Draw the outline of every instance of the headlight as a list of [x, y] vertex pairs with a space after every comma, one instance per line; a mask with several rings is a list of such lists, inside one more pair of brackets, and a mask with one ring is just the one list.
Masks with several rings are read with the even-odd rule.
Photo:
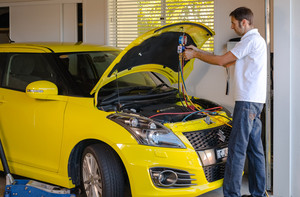
[[154, 146], [164, 147], [177, 148], [186, 148], [180, 139], [170, 130], [166, 127], [159, 123], [147, 118], [139, 116], [132, 114], [115, 113], [117, 114], [110, 114], [107, 118], [119, 124], [128, 130], [135, 138], [139, 144]]

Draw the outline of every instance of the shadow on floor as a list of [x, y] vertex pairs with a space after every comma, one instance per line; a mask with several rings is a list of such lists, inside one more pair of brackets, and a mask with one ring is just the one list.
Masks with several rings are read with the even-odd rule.
[[[198, 197], [223, 197], [223, 189], [222, 187], [220, 188], [207, 193], [200, 196]], [[249, 194], [248, 185], [248, 181], [247, 176], [244, 175], [243, 178], [242, 182], [241, 195], [245, 194]]]

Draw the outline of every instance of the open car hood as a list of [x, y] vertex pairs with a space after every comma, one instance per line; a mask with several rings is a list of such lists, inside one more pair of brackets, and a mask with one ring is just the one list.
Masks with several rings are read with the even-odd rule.
[[[203, 24], [194, 22], [181, 22], [163, 26], [152, 30], [140, 36], [129, 45], [121, 52], [104, 73], [96, 85], [91, 92], [92, 94], [98, 91], [102, 87], [115, 79], [132, 73], [149, 71], [159, 73], [163, 75], [170, 80], [171, 83], [176, 83], [178, 80], [179, 56], [177, 52], [177, 48], [179, 44], [179, 37], [184, 34], [187, 36], [187, 42], [186, 46], [190, 45], [194, 45], [200, 48], [208, 39], [214, 35], [214, 32], [208, 27]], [[185, 63], [183, 71], [185, 79], [189, 75], [193, 68], [193, 59]]]

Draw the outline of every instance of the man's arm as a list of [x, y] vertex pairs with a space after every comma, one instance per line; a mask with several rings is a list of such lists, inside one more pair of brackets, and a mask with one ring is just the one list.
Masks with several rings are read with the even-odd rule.
[[214, 55], [205, 51], [199, 49], [192, 45], [188, 46], [187, 46], [185, 51], [184, 52], [184, 56], [185, 60], [188, 60], [193, 58], [197, 58], [207, 63], [221, 66], [226, 67], [228, 67], [234, 64], [237, 59], [233, 54], [229, 51], [223, 55]]

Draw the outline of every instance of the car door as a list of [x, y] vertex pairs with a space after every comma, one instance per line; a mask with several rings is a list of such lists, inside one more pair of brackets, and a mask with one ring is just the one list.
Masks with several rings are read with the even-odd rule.
[[15, 54], [12, 53], [4, 55], [0, 55], [2, 71], [0, 93], [0, 136], [5, 148], [7, 158], [12, 172], [20, 174], [18, 170], [28, 170], [28, 166], [54, 172], [58, 171], [62, 139], [64, 113], [66, 105], [66, 101], [60, 101], [40, 100], [32, 98], [26, 95], [25, 90], [27, 85], [31, 82], [39, 80], [47, 80], [56, 83], [59, 78], [53, 69], [51, 61], [43, 56], [46, 54], [24, 53], [25, 54], [17, 53]]

